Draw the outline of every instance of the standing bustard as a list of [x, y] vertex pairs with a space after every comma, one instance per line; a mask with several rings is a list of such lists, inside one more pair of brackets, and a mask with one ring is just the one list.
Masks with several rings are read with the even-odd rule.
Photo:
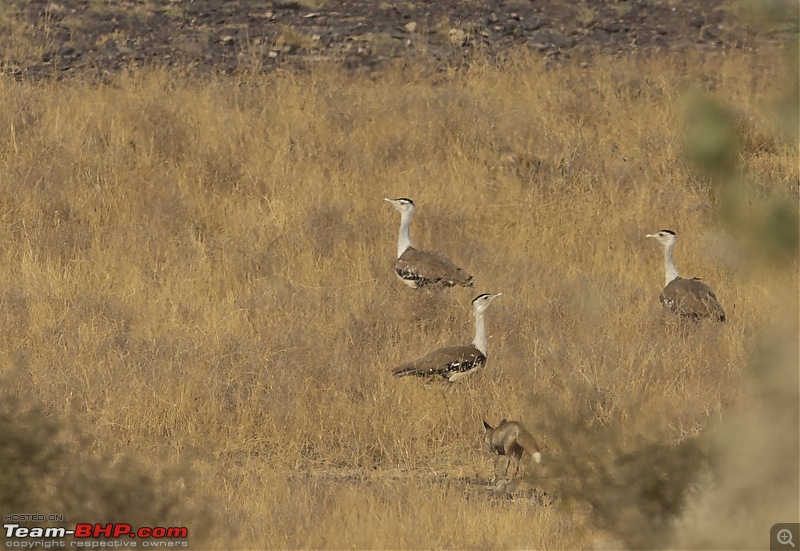
[[396, 275], [408, 286], [415, 289], [431, 285], [453, 286], [457, 285], [473, 287], [473, 277], [438, 252], [414, 249], [410, 237], [410, 222], [415, 209], [414, 201], [407, 198], [390, 199], [383, 198], [402, 214], [398, 240], [397, 259], [395, 266]]
[[480, 294], [471, 302], [475, 320], [475, 336], [471, 345], [465, 346], [456, 346], [441, 348], [421, 357], [403, 364], [393, 370], [393, 374], [396, 378], [411, 375], [423, 377], [440, 377], [448, 381], [453, 382], [477, 370], [486, 363], [488, 342], [485, 325], [484, 314], [490, 303], [503, 293], [495, 294]]
[[697, 278], [687, 279], [681, 277], [676, 269], [673, 258], [673, 251], [676, 241], [676, 233], [671, 230], [662, 230], [655, 234], [649, 234], [645, 237], [656, 239], [664, 246], [665, 286], [660, 296], [661, 303], [672, 311], [682, 316], [696, 319], [703, 318], [710, 318], [717, 321], [725, 321], [726, 317], [723, 309], [713, 291], [704, 283]]

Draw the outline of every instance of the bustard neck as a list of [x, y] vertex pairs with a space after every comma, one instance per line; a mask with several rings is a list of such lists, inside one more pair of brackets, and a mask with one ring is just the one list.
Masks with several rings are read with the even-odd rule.
[[673, 251], [675, 244], [674, 242], [664, 245], [664, 250], [665, 281], [665, 286], [678, 277], [680, 276], [675, 266], [673, 255]]
[[402, 212], [398, 241], [397, 254], [398, 259], [405, 251], [405, 250], [412, 246], [410, 235], [410, 226], [412, 214], [412, 211]]
[[488, 343], [485, 325], [484, 314], [482, 311], [475, 311], [475, 322], [476, 326], [475, 331], [475, 337], [472, 344], [477, 349], [486, 356], [487, 354]]

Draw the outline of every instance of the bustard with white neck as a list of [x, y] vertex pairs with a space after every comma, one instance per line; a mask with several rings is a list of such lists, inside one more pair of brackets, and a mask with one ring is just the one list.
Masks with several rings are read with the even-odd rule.
[[664, 252], [665, 286], [660, 296], [661, 303], [670, 310], [682, 316], [695, 319], [708, 318], [718, 321], [726, 321], [726, 315], [716, 296], [710, 287], [697, 278], [687, 279], [681, 277], [675, 266], [673, 254], [677, 236], [673, 230], [662, 230], [655, 234], [649, 234], [645, 237], [657, 239], [662, 245]]
[[401, 213], [401, 219], [397, 249], [397, 260], [395, 264], [395, 273], [402, 282], [414, 289], [430, 286], [453, 286], [457, 285], [469, 287], [473, 287], [473, 277], [442, 255], [434, 251], [420, 250], [414, 248], [410, 237], [410, 226], [415, 207], [414, 203], [411, 199], [405, 198], [392, 199], [383, 198]]
[[405, 363], [394, 369], [392, 373], [396, 377], [411, 375], [422, 377], [440, 378], [452, 382], [460, 379], [482, 367], [486, 363], [488, 343], [484, 315], [490, 303], [503, 293], [491, 294], [485, 293], [477, 296], [472, 302], [472, 307], [475, 320], [475, 336], [471, 345], [440, 348], [424, 356]]

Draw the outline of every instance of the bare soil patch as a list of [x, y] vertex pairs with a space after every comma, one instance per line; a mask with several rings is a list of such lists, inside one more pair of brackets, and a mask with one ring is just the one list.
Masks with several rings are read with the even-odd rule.
[[495, 58], [514, 48], [527, 48], [555, 60], [592, 58], [593, 53], [696, 48], [750, 48], [754, 35], [726, 8], [723, 0], [687, 1], [641, 0], [562, 2], [558, 0], [509, 0], [504, 2], [439, 0], [421, 2], [346, 0], [306, 0], [300, 1], [234, 0], [17, 0], [7, 6], [12, 19], [24, 24], [40, 42], [39, 47], [3, 60], [2, 72], [22, 76], [110, 75], [132, 66], [155, 65], [202, 73], [214, 72], [267, 71], [287, 64], [305, 66], [314, 61], [334, 59], [354, 68], [373, 69], [397, 58], [429, 61], [435, 69], [467, 63], [478, 54]]

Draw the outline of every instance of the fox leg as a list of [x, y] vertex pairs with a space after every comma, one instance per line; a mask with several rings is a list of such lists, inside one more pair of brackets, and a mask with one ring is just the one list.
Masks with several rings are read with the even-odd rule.
[[496, 456], [494, 462], [494, 470], [492, 479], [490, 480], [490, 484], [494, 484], [498, 479], [499, 465], [500, 460], [501, 462], [501, 458], [500, 456]]
[[505, 455], [503, 458], [505, 465], [503, 471], [503, 478], [507, 477], [510, 464], [510, 460], [509, 456]]
[[[507, 472], [508, 468], [508, 456], [502, 456], [498, 455], [495, 462], [495, 469], [494, 476], [491, 482], [493, 483], [497, 482], [500, 477], [500, 471], [503, 470], [503, 476], [505, 476]], [[501, 463], [505, 462], [505, 467], [501, 467]]]
[[518, 458], [516, 454], [512, 454], [511, 458], [514, 462], [514, 474], [511, 475], [511, 478], [515, 478], [519, 472], [519, 456]]

